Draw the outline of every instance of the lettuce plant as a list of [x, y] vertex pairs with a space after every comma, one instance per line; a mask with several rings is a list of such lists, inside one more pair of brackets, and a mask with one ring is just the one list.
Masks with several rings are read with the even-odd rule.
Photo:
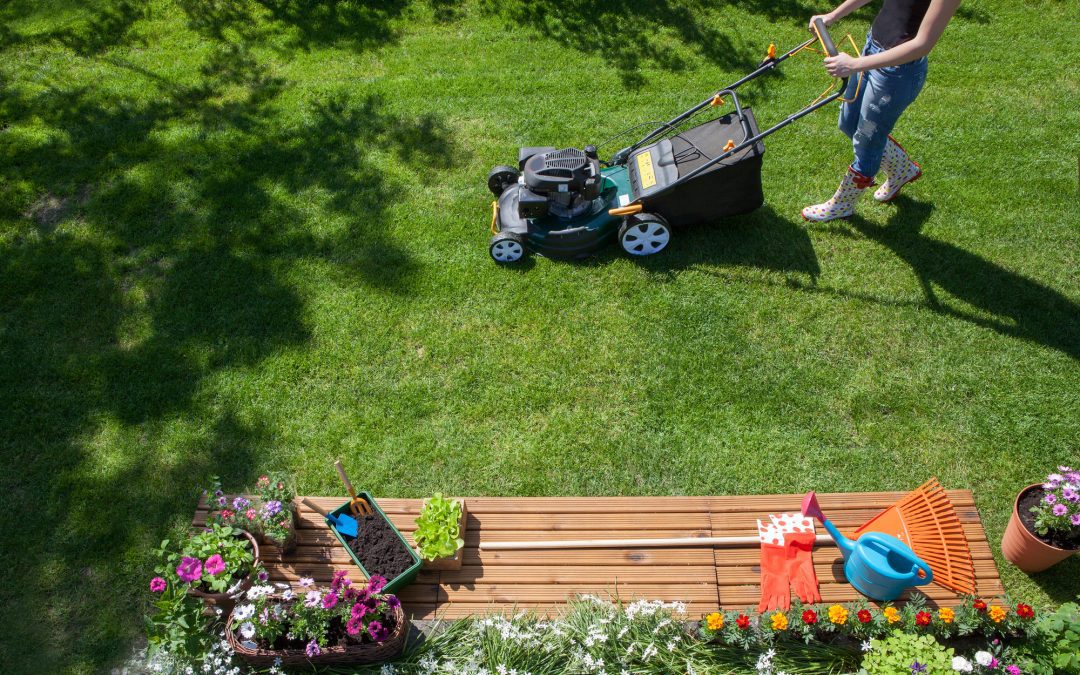
[[458, 501], [443, 497], [442, 493], [437, 493], [432, 497], [427, 499], [416, 522], [417, 528], [414, 537], [421, 557], [430, 561], [454, 556], [457, 550], [464, 546], [460, 530], [461, 505]]

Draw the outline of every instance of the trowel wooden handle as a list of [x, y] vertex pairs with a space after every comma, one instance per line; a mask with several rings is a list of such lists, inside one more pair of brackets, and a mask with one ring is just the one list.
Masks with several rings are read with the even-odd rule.
[[338, 459], [334, 464], [339, 476], [350, 494], [351, 498], [355, 500], [357, 496], [354, 488], [347, 476], [344, 470], [342, 463]]
[[325, 517], [329, 518], [329, 513], [306, 497], [302, 499], [302, 503]]

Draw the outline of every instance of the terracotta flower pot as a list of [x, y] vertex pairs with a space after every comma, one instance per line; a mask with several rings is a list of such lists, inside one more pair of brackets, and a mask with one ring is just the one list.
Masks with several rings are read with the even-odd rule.
[[1020, 492], [1015, 500], [1012, 516], [1003, 537], [1001, 547], [1004, 558], [1028, 574], [1043, 571], [1076, 553], [1075, 549], [1062, 549], [1043, 542], [1022, 523], [1019, 516], [1019, 504], [1022, 497], [1032, 489], [1041, 488], [1042, 484], [1032, 484]]
[[[187, 590], [188, 595], [201, 599], [206, 606], [219, 608], [225, 613], [230, 612], [235, 604], [236, 599], [250, 588], [253, 584], [253, 575], [249, 572], [241, 582], [239, 587], [232, 593], [217, 593], [190, 588]], [[241, 530], [238, 535], [247, 538], [252, 548], [253, 556], [252, 568], [257, 567], [260, 563], [259, 548], [256, 538], [248, 532]]]

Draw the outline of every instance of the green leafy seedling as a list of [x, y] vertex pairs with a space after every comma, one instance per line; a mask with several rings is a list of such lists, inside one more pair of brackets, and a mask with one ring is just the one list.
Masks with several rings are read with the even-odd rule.
[[437, 493], [432, 497], [427, 499], [416, 522], [417, 528], [414, 537], [418, 547], [420, 556], [426, 560], [431, 561], [454, 556], [457, 550], [464, 546], [464, 541], [461, 537], [460, 527], [461, 505], [455, 500], [443, 497], [442, 493]]

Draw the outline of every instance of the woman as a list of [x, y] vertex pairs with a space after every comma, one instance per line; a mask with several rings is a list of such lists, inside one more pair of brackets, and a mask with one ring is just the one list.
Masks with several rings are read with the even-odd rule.
[[[922, 176], [920, 167], [889, 134], [900, 115], [916, 98], [924, 84], [927, 70], [927, 58], [959, 5], [960, 0], [884, 0], [882, 8], [874, 20], [861, 56], [855, 57], [842, 53], [824, 60], [826, 70], [834, 77], [854, 77], [861, 72], [866, 73], [855, 99], [841, 106], [839, 128], [853, 140], [854, 160], [835, 194], [828, 201], [803, 208], [804, 219], [821, 222], [851, 216], [861, 194], [874, 184], [873, 180], [880, 168], [886, 179], [874, 194], [876, 201], [886, 202], [894, 198], [902, 187]], [[830, 13], [811, 17], [810, 26], [819, 18], [829, 26], [871, 0], [846, 0]]]

